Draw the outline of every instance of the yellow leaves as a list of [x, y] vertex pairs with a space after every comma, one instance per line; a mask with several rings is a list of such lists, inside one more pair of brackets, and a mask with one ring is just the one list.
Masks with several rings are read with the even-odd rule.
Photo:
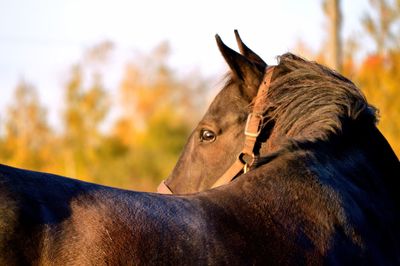
[[134, 130], [132, 127], [132, 123], [129, 121], [125, 119], [119, 119], [115, 124], [113, 130], [112, 135], [119, 139], [123, 144], [128, 146], [133, 144], [134, 136]]
[[108, 111], [109, 103], [104, 89], [101, 84], [100, 77], [95, 77], [91, 86], [87, 90], [83, 86], [82, 69], [78, 66], [77, 66], [72, 69], [71, 78], [66, 87], [65, 100], [64, 124], [68, 137], [73, 138], [81, 138], [85, 135], [96, 135], [96, 130], [97, 130]]
[[48, 150], [42, 148], [50, 142], [48, 138], [51, 132], [45, 118], [46, 113], [44, 108], [40, 104], [34, 87], [23, 81], [21, 81], [15, 90], [14, 101], [9, 107], [5, 121], [5, 132], [3, 148], [5, 154], [2, 156], [6, 163], [17, 165], [25, 165], [41, 169], [44, 165], [43, 158]]
[[126, 166], [133, 178], [132, 183], [138, 183], [137, 188], [143, 189], [142, 184], [154, 183], [154, 186], [170, 172], [189, 134], [190, 128], [183, 118], [188, 115], [178, 111], [182, 105], [182, 95], [186, 95], [183, 89], [192, 86], [189, 82], [181, 81], [175, 78], [173, 70], [168, 65], [166, 61], [168, 50], [165, 46], [158, 47], [153, 55], [131, 63], [127, 65], [120, 88], [120, 99], [122, 110], [122, 114], [113, 128], [114, 136], [130, 149], [124, 155]]

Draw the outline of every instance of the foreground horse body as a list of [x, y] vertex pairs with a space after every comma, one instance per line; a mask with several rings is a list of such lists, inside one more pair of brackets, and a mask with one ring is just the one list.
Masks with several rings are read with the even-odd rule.
[[[155, 194], [126, 191], [97, 185], [53, 175], [23, 170], [1, 165], [0, 170], [0, 265], [92, 265], [157, 264], [164, 265], [217, 264], [233, 260], [237, 263], [246, 261], [252, 254], [238, 248], [243, 245], [234, 225], [229, 225], [230, 219], [225, 211], [221, 212], [211, 199], [203, 196], [169, 197]], [[224, 220], [228, 226], [221, 224]], [[220, 231], [220, 225], [225, 231]]]
[[231, 183], [207, 191], [235, 161], [243, 146], [247, 118], [263, 77], [266, 64], [241, 42], [237, 34], [241, 55], [228, 48], [217, 38], [219, 47], [231, 70], [228, 80], [191, 136], [173, 172], [164, 184], [175, 193], [194, 193], [189, 195], [165, 195], [135, 192], [106, 187], [47, 174], [0, 166], [0, 264], [73, 264], [77, 265], [126, 264], [201, 264], [217, 265], [270, 264], [381, 264], [394, 265], [400, 263], [400, 225], [398, 182], [400, 171], [399, 162], [389, 145], [376, 127], [374, 109], [368, 105], [361, 93], [350, 81], [324, 67], [289, 54], [282, 56], [273, 73], [271, 85], [264, 97], [263, 122], [253, 150], [257, 160], [247, 173], [239, 173]]

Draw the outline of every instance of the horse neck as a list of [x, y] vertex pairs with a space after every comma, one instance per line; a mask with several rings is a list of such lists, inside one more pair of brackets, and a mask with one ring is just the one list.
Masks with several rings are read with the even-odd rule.
[[[344, 171], [346, 175], [355, 179], [360, 178], [359, 182], [379, 182], [392, 196], [400, 207], [400, 197], [396, 190], [398, 188], [397, 184], [400, 173], [400, 163], [391, 147], [374, 123], [361, 119], [354, 121], [343, 121], [343, 127], [339, 133], [332, 133], [327, 137], [323, 139], [308, 137], [297, 136], [297, 138], [290, 138], [273, 129], [266, 140], [262, 145], [260, 149], [260, 160], [261, 164], [269, 161], [272, 153], [273, 154], [286, 149], [303, 149], [312, 155], [312, 157], [321, 159], [321, 162], [315, 162], [321, 167], [332, 167]], [[371, 180], [364, 179], [364, 176], [368, 176]], [[359, 172], [355, 175], [352, 173], [355, 171]]]
[[[298, 135], [293, 136], [283, 132], [280, 132], [274, 128], [265, 132], [261, 139], [259, 154], [261, 158], [275, 152], [279, 151], [290, 143], [300, 140], [300, 142], [324, 142], [326, 148], [329, 146], [329, 141], [332, 145], [332, 148], [336, 148], [340, 147], [344, 153], [357, 149], [365, 150], [364, 154], [377, 155], [373, 159], [378, 162], [379, 156], [383, 156], [388, 159], [384, 161], [390, 165], [398, 165], [399, 160], [396, 156], [393, 150], [385, 138], [379, 130], [373, 123], [364, 121], [353, 121], [349, 123], [344, 121], [342, 131], [338, 133], [332, 133], [330, 137], [323, 138], [326, 140], [321, 140], [320, 136], [314, 132], [306, 129]], [[322, 136], [329, 135], [324, 133]], [[334, 142], [330, 140], [334, 138]], [[343, 145], [344, 142], [347, 145]], [[337, 144], [342, 144], [338, 146]]]
[[266, 139], [266, 141], [262, 141], [259, 153], [260, 158], [261, 157], [263, 157], [274, 152], [275, 152], [281, 148], [282, 140], [284, 139], [279, 133], [274, 130], [273, 130]]
[[[247, 228], [253, 228], [259, 224], [258, 220], [248, 221], [246, 213], [250, 214], [261, 210], [260, 203], [263, 207], [265, 202], [274, 201], [274, 196], [269, 185], [276, 176], [284, 175], [297, 170], [294, 162], [298, 161], [298, 165], [304, 166], [306, 158], [311, 158], [313, 165], [329, 170], [333, 169], [355, 184], [364, 183], [372, 187], [376, 184], [390, 195], [399, 207], [400, 198], [397, 185], [397, 179], [400, 173], [400, 164], [389, 144], [374, 124], [358, 124], [326, 140], [304, 141], [293, 141], [291, 147], [288, 148], [288, 140], [273, 132], [269, 139], [261, 149], [260, 157], [267, 156], [271, 157], [264, 161], [266, 165], [261, 165], [247, 174], [239, 177], [237, 181], [222, 188], [210, 197], [222, 209], [224, 214], [228, 215], [230, 222], [234, 220], [242, 226], [247, 223]], [[292, 164], [286, 168], [288, 160]]]
[[372, 125], [364, 131], [362, 135], [359, 136], [359, 142], [363, 146], [358, 149], [367, 154], [365, 164], [367, 164], [369, 168], [375, 170], [375, 174], [377, 175], [377, 178], [381, 178], [381, 180], [387, 188], [389, 193], [392, 197], [396, 205], [400, 208], [400, 195], [398, 192], [398, 185], [400, 174], [400, 164], [399, 160], [388, 142], [376, 126]]
[[[388, 142], [379, 130], [374, 124], [360, 124], [354, 126], [351, 134], [349, 134], [343, 138], [343, 144], [339, 146], [340, 150], [341, 151], [349, 153], [359, 154], [364, 155], [359, 159], [361, 164], [362, 162], [369, 167], [374, 169], [383, 175], [383, 178], [399, 174], [400, 167], [399, 161], [393, 150]], [[358, 158], [354, 156], [356, 160]]]

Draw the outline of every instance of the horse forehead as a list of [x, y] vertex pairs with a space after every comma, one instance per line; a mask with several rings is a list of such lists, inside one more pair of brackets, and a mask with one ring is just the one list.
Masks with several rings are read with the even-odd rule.
[[228, 123], [228, 124], [237, 123], [239, 118], [247, 115], [246, 112], [248, 104], [241, 96], [237, 84], [229, 83], [215, 96], [202, 120], [203, 123], [217, 124]]
[[215, 114], [219, 115], [224, 114], [231, 112], [236, 113], [240, 112], [247, 104], [245, 101], [241, 96], [236, 87], [232, 86], [231, 86], [224, 88], [214, 99], [211, 103], [209, 108], [207, 114]]
[[241, 123], [243, 119], [240, 119], [245, 116], [236, 111], [223, 106], [219, 106], [215, 108], [214, 108], [208, 112], [207, 113], [202, 120], [200, 124], [209, 125], [214, 126], [216, 130], [225, 128], [229, 127], [233, 125], [236, 125], [240, 127], [242, 123]]

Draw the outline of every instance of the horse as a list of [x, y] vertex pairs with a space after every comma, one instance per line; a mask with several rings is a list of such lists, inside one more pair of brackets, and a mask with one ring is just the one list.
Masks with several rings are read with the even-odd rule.
[[279, 65], [269, 66], [242, 42], [236, 31], [240, 54], [228, 47], [216, 36], [218, 46], [230, 69], [226, 82], [191, 135], [176, 165], [168, 179], [160, 185], [159, 192], [167, 192], [171, 195], [130, 191], [98, 185], [60, 176], [0, 165], [0, 265], [194, 265], [281, 265], [304, 264], [312, 265], [329, 264], [400, 264], [399, 229], [399, 199], [396, 186], [400, 171], [398, 159], [376, 126], [375, 110], [353, 83], [335, 72], [316, 63], [307, 61], [291, 54], [281, 55]]
[[[260, 246], [267, 262], [281, 264], [354, 264], [399, 265], [400, 261], [400, 207], [399, 187], [400, 163], [392, 149], [377, 127], [377, 109], [368, 103], [365, 97], [353, 82], [336, 72], [315, 62], [311, 62], [289, 53], [280, 56], [278, 66], [269, 66], [255, 53], [243, 43], [237, 31], [235, 32], [240, 54], [228, 48], [217, 35], [218, 46], [230, 69], [225, 85], [211, 104], [207, 112], [194, 130], [169, 178], [161, 183], [158, 189], [160, 193], [173, 194], [194, 193], [221, 186], [208, 192], [209, 196], [221, 194], [230, 199], [227, 205], [237, 207], [235, 220], [246, 221], [239, 226], [240, 230], [247, 228], [248, 232]], [[223, 210], [227, 208], [220, 198], [219, 203]]]

